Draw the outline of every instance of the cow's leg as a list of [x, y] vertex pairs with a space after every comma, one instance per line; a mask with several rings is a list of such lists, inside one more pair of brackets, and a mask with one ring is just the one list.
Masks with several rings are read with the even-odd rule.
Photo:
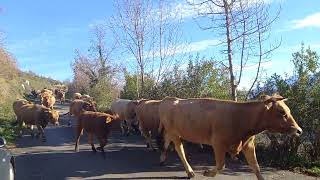
[[32, 125], [30, 126], [31, 132], [31, 137], [34, 138], [34, 126]]
[[125, 131], [126, 129], [125, 135], [128, 136], [129, 136], [131, 132], [131, 128], [130, 121], [126, 120], [125, 121]]
[[216, 163], [216, 165], [214, 169], [204, 171], [204, 176], [214, 177], [217, 174], [224, 168], [225, 162], [225, 158], [226, 148], [225, 148], [219, 144], [214, 146], [213, 146]]
[[144, 137], [146, 141], [147, 147], [148, 148], [152, 148], [152, 150], [156, 150], [155, 149], [152, 144], [151, 134], [150, 131], [146, 131], [148, 130], [141, 128], [143, 127], [139, 127], [141, 133]]
[[247, 161], [251, 169], [252, 169], [256, 176], [258, 180], [264, 180], [263, 176], [261, 174], [259, 165], [256, 158], [255, 148], [254, 141], [254, 136], [251, 136], [244, 145], [242, 149], [243, 154], [244, 154]]
[[40, 136], [39, 134], [40, 138], [41, 136], [42, 142], [46, 142], [46, 138], [44, 134], [44, 130], [41, 125], [37, 124], [37, 128], [39, 132]]
[[161, 166], [165, 164], [164, 163], [166, 159], [167, 155], [167, 151], [169, 146], [171, 142], [171, 138], [170, 140], [168, 136], [165, 132], [164, 135], [164, 143], [162, 151], [160, 157], [160, 164]]
[[75, 147], [75, 151], [78, 152], [79, 150], [78, 146], [80, 141], [80, 137], [82, 133], [83, 130], [81, 126], [80, 128], [80, 125], [78, 125], [76, 131], [76, 140]]
[[98, 137], [100, 143], [100, 147], [97, 148], [98, 150], [102, 152], [103, 159], [104, 158], [106, 158], [105, 154], [104, 147], [107, 143], [106, 137]]
[[88, 133], [88, 142], [91, 146], [91, 148], [93, 152], [96, 152], [96, 149], [93, 142], [93, 134], [92, 133]]
[[17, 118], [19, 129], [19, 137], [22, 137], [23, 133], [23, 122], [21, 118], [21, 117], [18, 116]]
[[128, 135], [126, 131], [126, 121], [124, 120], [122, 120], [120, 124], [121, 131], [122, 135]]
[[191, 178], [195, 176], [195, 174], [191, 167], [187, 161], [184, 150], [183, 145], [179, 137], [176, 137], [172, 138], [172, 139], [175, 146], [175, 149], [179, 156], [184, 166], [186, 171], [189, 178]]

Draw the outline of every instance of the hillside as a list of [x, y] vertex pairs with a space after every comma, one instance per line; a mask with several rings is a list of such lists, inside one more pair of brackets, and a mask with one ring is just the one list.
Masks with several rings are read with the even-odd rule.
[[30, 93], [33, 89], [38, 90], [46, 87], [50, 88], [55, 84], [60, 83], [52, 79], [39, 76], [34, 73], [30, 72], [24, 72], [20, 70], [17, 65], [16, 61], [12, 55], [2, 47], [0, 47], [0, 85], [1, 83], [0, 90], [0, 136], [5, 136], [6, 140], [12, 141], [14, 138], [14, 134], [15, 126], [14, 124], [15, 116], [12, 109], [12, 104], [15, 99], [19, 98], [23, 98], [25, 95]]

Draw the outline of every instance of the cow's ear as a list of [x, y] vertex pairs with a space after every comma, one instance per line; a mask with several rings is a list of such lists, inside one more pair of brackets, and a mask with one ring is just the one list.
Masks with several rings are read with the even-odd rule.
[[106, 124], [110, 123], [112, 120], [112, 118], [108, 116], [106, 119]]
[[132, 103], [136, 105], [138, 105], [139, 101], [137, 100], [133, 100]]
[[267, 110], [269, 110], [273, 105], [275, 103], [275, 99], [272, 97], [268, 95], [263, 95], [259, 98], [262, 99], [264, 103]]
[[274, 93], [272, 96], [273, 99], [277, 101], [285, 100], [286, 98], [283, 97], [277, 93]]

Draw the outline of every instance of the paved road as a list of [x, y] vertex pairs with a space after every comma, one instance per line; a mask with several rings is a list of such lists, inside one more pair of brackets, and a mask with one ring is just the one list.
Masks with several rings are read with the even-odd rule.
[[[47, 138], [47, 142], [43, 143], [38, 139], [33, 139], [27, 135], [19, 139], [17, 143], [17, 148], [13, 151], [16, 155], [17, 169], [17, 180], [73, 180], [84, 179], [89, 180], [114, 179], [186, 179], [186, 175], [183, 167], [178, 157], [175, 152], [169, 153], [167, 165], [163, 167], [159, 167], [159, 153], [146, 149], [142, 138], [138, 135], [127, 137], [123, 137], [117, 132], [113, 132], [109, 140], [110, 144], [105, 147], [106, 155], [105, 159], [98, 153], [94, 154], [86, 143], [86, 139], [84, 134], [80, 147], [80, 152], [76, 153], [73, 151], [74, 147], [74, 142], [73, 127], [67, 126], [67, 116], [61, 118], [61, 126], [57, 127], [50, 126], [45, 129], [45, 133]], [[255, 179], [255, 177], [251, 172], [247, 166], [239, 162], [235, 163], [227, 162], [225, 170], [214, 178], [209, 178], [202, 176], [203, 170], [208, 169], [213, 163], [213, 159], [212, 155], [206, 152], [199, 152], [196, 150], [187, 149], [188, 157], [192, 166], [196, 173], [196, 179], [236, 180], [241, 179], [246, 180]], [[263, 174], [266, 179], [292, 180], [293, 179], [317, 179], [315, 178], [293, 173], [286, 171], [280, 171], [269, 168], [262, 168]], [[58, 106], [62, 114], [66, 112], [66, 106]]]

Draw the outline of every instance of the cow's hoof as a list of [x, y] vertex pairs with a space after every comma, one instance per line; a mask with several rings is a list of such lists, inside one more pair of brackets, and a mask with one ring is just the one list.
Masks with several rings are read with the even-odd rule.
[[101, 152], [103, 152], [104, 151], [102, 147], [97, 147], [96, 149]]
[[91, 148], [94, 153], [98, 152], [97, 151], [96, 148], [93, 147]]
[[188, 177], [188, 178], [192, 178], [195, 177], [195, 173], [192, 171], [187, 173]]
[[205, 170], [203, 174], [205, 176], [209, 177], [213, 177], [218, 173], [214, 170]]

